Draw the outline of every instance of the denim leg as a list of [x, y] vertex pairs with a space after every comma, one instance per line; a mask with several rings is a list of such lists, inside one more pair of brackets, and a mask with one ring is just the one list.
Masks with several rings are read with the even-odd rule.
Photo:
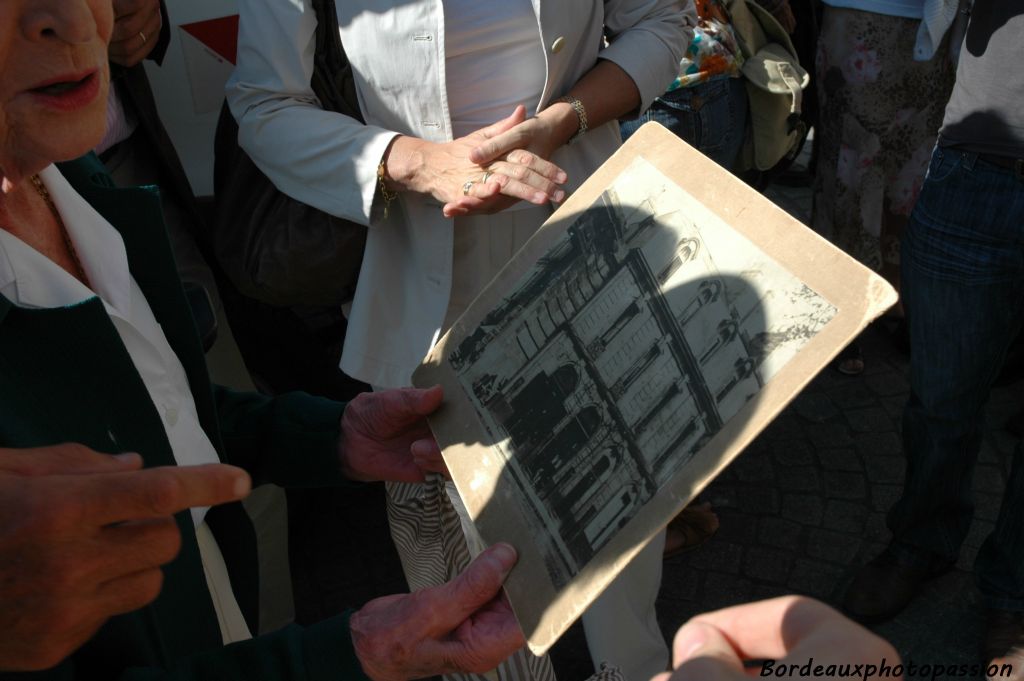
[[[1024, 315], [1024, 184], [1009, 171], [986, 163], [975, 156], [948, 149], [936, 149], [920, 196], [904, 238], [902, 254], [902, 287], [911, 341], [911, 394], [904, 416], [904, 442], [908, 469], [903, 495], [887, 518], [894, 537], [891, 550], [902, 563], [935, 568], [955, 562], [973, 515], [972, 478], [980, 443], [983, 412], [993, 382]], [[996, 530], [979, 555], [977, 569], [983, 594], [1024, 605], [1024, 479], [1019, 451]]]
[[667, 92], [655, 100], [651, 107], [636, 120], [624, 121], [620, 124], [620, 130], [624, 141], [642, 125], [651, 120], [656, 121], [723, 167], [732, 170], [744, 140], [748, 111], [747, 96], [743, 78], [718, 78], [713, 80]]

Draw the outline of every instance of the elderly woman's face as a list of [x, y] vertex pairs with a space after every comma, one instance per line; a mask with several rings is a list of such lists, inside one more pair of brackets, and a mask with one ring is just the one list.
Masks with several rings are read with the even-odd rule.
[[77, 157], [97, 145], [105, 130], [109, 74], [107, 50], [113, 23], [111, 0], [0, 0], [0, 174], [12, 181], [17, 181], [53, 162]]

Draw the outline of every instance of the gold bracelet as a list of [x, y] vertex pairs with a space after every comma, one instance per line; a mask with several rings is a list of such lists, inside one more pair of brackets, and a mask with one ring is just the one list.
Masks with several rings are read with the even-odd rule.
[[383, 209], [383, 218], [386, 220], [388, 216], [388, 209], [393, 200], [397, 198], [397, 192], [391, 191], [386, 184], [386, 172], [383, 158], [378, 165], [377, 173], [378, 187], [381, 198], [384, 202]]
[[566, 95], [555, 100], [551, 103], [564, 102], [570, 105], [576, 114], [578, 121], [578, 128], [572, 137], [568, 140], [567, 144], [571, 145], [586, 133], [588, 129], [588, 122], [586, 110], [581, 101], [577, 98], [570, 95]]

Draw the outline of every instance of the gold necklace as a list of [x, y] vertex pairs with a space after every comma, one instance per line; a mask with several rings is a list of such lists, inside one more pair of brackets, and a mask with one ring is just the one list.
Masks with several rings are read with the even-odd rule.
[[47, 206], [58, 225], [62, 235], [65, 244], [74, 264], [80, 279], [87, 287], [91, 288], [90, 282], [75, 248], [62, 217], [56, 207], [50, 194], [38, 174], [30, 176], [30, 181], [38, 194]]

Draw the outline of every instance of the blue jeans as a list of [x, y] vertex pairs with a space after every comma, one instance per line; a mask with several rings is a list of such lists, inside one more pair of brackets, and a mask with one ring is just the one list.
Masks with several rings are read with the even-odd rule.
[[748, 107], [747, 96], [743, 78], [718, 78], [713, 80], [667, 92], [657, 98], [649, 109], [636, 120], [624, 121], [619, 126], [624, 141], [645, 122], [653, 120], [663, 125], [682, 139], [725, 168], [731, 170], [742, 147], [745, 135]]
[[[973, 516], [972, 477], [980, 447], [983, 412], [993, 383], [1024, 318], [1024, 179], [973, 154], [936, 147], [920, 197], [904, 235], [901, 256], [901, 279], [911, 343], [911, 395], [904, 414], [903, 436], [908, 466], [903, 496], [889, 513], [888, 522], [894, 536], [890, 551], [899, 562], [936, 570], [955, 562]], [[987, 607], [1024, 612], [1024, 452], [1019, 444], [1013, 456], [1012, 468], [995, 529], [982, 546], [975, 563], [975, 577]]]

